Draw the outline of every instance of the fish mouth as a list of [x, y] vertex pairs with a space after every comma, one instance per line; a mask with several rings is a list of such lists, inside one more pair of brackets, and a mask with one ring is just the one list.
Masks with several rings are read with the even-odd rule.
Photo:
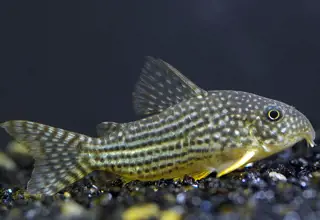
[[311, 131], [307, 132], [300, 133], [290, 137], [288, 139], [285, 143], [283, 143], [280, 145], [264, 144], [263, 147], [266, 152], [271, 152], [276, 150], [274, 149], [278, 149], [275, 151], [280, 151], [286, 149], [303, 140], [306, 140], [308, 146], [313, 147], [317, 146], [318, 145], [314, 142], [315, 138], [315, 133], [312, 129]]
[[293, 141], [295, 138], [297, 143], [298, 142], [302, 140], [306, 140], [308, 146], [313, 147], [318, 145], [314, 142], [315, 138], [316, 135], [314, 130], [313, 129], [307, 132], [304, 132], [296, 134], [293, 138], [292, 136]]
[[265, 152], [273, 152], [273, 153], [282, 151], [283, 150], [293, 146], [294, 145], [303, 140], [306, 140], [308, 146], [313, 147], [318, 145], [314, 142], [315, 138], [315, 133], [312, 129], [311, 131], [307, 132], [300, 133], [293, 136], [289, 137], [287, 141], [279, 145], [268, 144], [264, 144], [262, 145]]

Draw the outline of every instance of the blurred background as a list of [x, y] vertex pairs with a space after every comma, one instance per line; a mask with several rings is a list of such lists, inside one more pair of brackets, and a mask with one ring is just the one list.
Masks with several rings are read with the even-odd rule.
[[[103, 121], [127, 122], [137, 119], [132, 108], [132, 92], [144, 62], [144, 57], [148, 55], [160, 58], [168, 62], [201, 87], [205, 89], [230, 89], [247, 91], [286, 102], [294, 106], [307, 115], [316, 128], [320, 128], [320, 61], [320, 1], [277, 1], [276, 3], [261, 1], [118, 1], [103, 0], [97, 1], [11, 1], [0, 2], [1, 39], [0, 44], [0, 121], [19, 119], [31, 120], [91, 135], [96, 135], [95, 125]], [[4, 131], [0, 131], [0, 148], [5, 147], [10, 138]]]

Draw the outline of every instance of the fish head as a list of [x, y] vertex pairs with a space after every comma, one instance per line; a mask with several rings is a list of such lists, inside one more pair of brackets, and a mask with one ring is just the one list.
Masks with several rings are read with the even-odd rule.
[[[225, 90], [212, 93], [216, 100], [219, 100], [220, 104], [223, 108], [222, 112], [226, 113], [225, 118], [229, 119], [229, 121], [224, 121], [224, 126], [231, 127], [230, 135], [228, 136], [231, 141], [235, 142], [235, 139], [232, 135], [236, 128], [238, 136], [236, 145], [243, 148], [243, 149], [252, 147], [261, 149], [260, 159], [264, 157], [291, 147], [302, 140], [305, 139], [311, 147], [315, 146], [314, 140], [315, 138], [315, 132], [312, 125], [305, 115], [294, 107], [280, 101], [264, 97], [252, 93], [237, 91]], [[228, 124], [233, 120], [234, 127]], [[234, 121], [238, 121], [238, 123], [234, 123]]]
[[275, 153], [290, 147], [304, 139], [307, 141], [308, 145], [312, 147], [315, 146], [314, 140], [315, 138], [315, 132], [313, 126], [305, 115], [294, 107], [283, 102], [260, 96], [248, 93], [243, 93], [247, 104], [241, 103], [242, 107], [245, 111], [246, 119], [249, 126], [249, 131], [251, 138], [255, 140], [266, 152]]

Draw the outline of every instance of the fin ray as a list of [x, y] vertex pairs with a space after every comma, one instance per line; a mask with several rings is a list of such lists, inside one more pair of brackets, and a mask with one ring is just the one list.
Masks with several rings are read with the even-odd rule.
[[191, 175], [194, 180], [200, 180], [206, 177], [212, 173], [212, 171], [206, 170], [198, 173], [195, 173]]
[[249, 163], [250, 160], [254, 157], [257, 152], [256, 150], [249, 150], [251, 151], [247, 151], [240, 159], [236, 161], [226, 168], [221, 171], [217, 174], [217, 177], [220, 177], [229, 173], [244, 166], [245, 164]]
[[0, 125], [18, 141], [28, 146], [31, 153], [35, 160], [33, 172], [27, 186], [27, 191], [31, 194], [41, 194], [52, 195], [85, 176], [90, 172], [90, 168], [86, 164], [80, 163], [80, 148], [82, 143], [87, 137], [83, 135], [57, 128], [29, 121], [8, 121]]
[[135, 90], [133, 94], [133, 101], [135, 112], [140, 115], [147, 115], [157, 113], [184, 100], [207, 92], [200, 88], [182, 74], [176, 69], [169, 64], [160, 59], [156, 59], [151, 57], [147, 57], [143, 68], [140, 77], [140, 81], [136, 85]]

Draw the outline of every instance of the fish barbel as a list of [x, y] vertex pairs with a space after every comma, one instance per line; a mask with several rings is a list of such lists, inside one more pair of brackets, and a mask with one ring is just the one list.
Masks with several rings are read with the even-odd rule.
[[34, 122], [17, 120], [4, 122], [0, 125], [15, 139], [28, 147], [35, 160], [34, 169], [30, 180], [27, 186], [27, 191], [31, 194], [41, 194], [52, 195], [96, 170], [103, 170], [119, 175], [126, 183], [132, 180], [151, 181], [161, 179], [182, 179], [187, 174], [196, 180], [204, 178], [215, 170], [218, 178], [250, 163], [269, 156], [292, 146], [305, 138], [310, 146], [314, 146], [315, 132], [309, 120], [300, 112], [293, 107], [282, 102], [242, 91], [222, 90], [206, 91], [197, 86], [164, 60], [148, 57], [143, 68], [139, 81], [136, 85], [133, 95], [134, 108], [137, 113], [145, 117], [140, 120], [126, 123], [106, 122], [97, 125], [98, 137], [93, 137]]

